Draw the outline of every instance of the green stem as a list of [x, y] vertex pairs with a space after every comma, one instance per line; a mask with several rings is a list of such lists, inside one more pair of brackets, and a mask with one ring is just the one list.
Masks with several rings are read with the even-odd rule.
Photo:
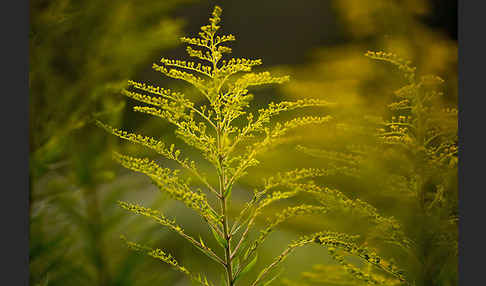
[[[227, 283], [228, 286], [233, 286], [234, 284], [233, 277], [231, 249], [231, 236], [229, 232], [228, 222], [227, 207], [226, 199], [225, 195], [227, 187], [225, 183], [225, 171], [223, 165], [223, 158], [220, 154], [219, 163], [219, 187], [220, 185], [219, 195], [223, 224], [223, 236], [226, 241], [225, 250], [225, 263]], [[219, 127], [217, 134], [217, 142], [219, 153], [221, 154], [222, 147], [221, 144], [221, 131]]]
[[223, 233], [226, 241], [225, 254], [225, 264], [227, 275], [227, 282], [229, 286], [235, 285], [233, 284], [232, 263], [232, 259], [230, 251], [231, 246], [230, 245], [231, 236], [229, 234], [228, 228], [228, 224], [226, 210], [226, 200], [224, 197], [221, 201], [222, 210], [223, 214]]
[[[223, 162], [224, 159], [223, 154], [222, 138], [224, 138], [224, 130], [223, 121], [221, 117], [221, 110], [219, 110], [218, 121], [216, 128], [217, 138], [218, 162], [219, 192], [218, 199], [220, 200], [223, 229], [223, 235], [226, 242], [224, 249], [225, 255], [225, 263], [227, 286], [234, 286], [232, 265], [231, 246], [231, 237], [228, 225], [227, 203], [225, 195], [226, 191], [230, 184], [227, 184]], [[217, 65], [218, 59], [214, 57], [217, 53], [216, 47], [214, 43], [214, 34], [212, 34], [210, 40], [210, 44], [209, 48], [213, 56], [212, 61], [213, 67], [213, 75], [217, 73], [218, 69]], [[215, 92], [219, 95], [219, 87]], [[220, 84], [221, 85], [224, 83], [224, 79]], [[217, 80], [214, 77], [213, 80]]]

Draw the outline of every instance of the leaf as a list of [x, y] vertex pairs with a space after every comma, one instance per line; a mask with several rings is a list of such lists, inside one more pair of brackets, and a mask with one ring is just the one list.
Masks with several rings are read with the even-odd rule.
[[199, 240], [202, 246], [205, 247], [206, 247], [201, 237], [199, 235]]
[[220, 220], [220, 216], [217, 212], [212, 209], [210, 209], [210, 212], [215, 221], [219, 221]]
[[228, 244], [227, 245], [227, 241], [223, 238], [211, 227], [210, 228], [212, 233], [218, 243], [222, 248], [226, 248]]
[[240, 264], [239, 257], [236, 257], [233, 264], [233, 268], [235, 269], [239, 269]]
[[195, 244], [193, 245], [197, 248], [204, 254], [208, 257], [217, 262], [220, 263], [220, 261], [219, 261], [213, 256], [211, 254], [207, 249], [204, 249], [199, 246]]
[[[251, 240], [245, 239], [247, 240], [243, 241], [238, 249], [235, 254], [235, 257], [239, 257], [243, 250], [249, 245], [250, 241]], [[249, 256], [247, 255], [243, 257], [243, 260], [247, 260], [245, 259]], [[249, 250], [250, 249], [245, 250], [248, 252]]]
[[234, 186], [230, 186], [226, 191], [224, 194], [225, 199], [226, 198], [229, 198], [231, 196], [232, 188]]
[[255, 265], [257, 261], [258, 257], [258, 255], [255, 255], [255, 257], [241, 270], [235, 278], [234, 281], [235, 281], [241, 277], [249, 272]]

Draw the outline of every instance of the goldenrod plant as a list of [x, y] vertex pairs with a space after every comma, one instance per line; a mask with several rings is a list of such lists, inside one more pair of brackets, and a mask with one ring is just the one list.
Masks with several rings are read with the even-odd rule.
[[[374, 189], [385, 195], [392, 204], [400, 206], [400, 210], [394, 213], [400, 217], [399, 222], [405, 226], [404, 231], [409, 243], [400, 245], [397, 254], [409, 275], [409, 281], [415, 285], [457, 285], [457, 225], [458, 221], [457, 208], [457, 109], [445, 103], [439, 87], [444, 81], [437, 76], [429, 75], [417, 78], [416, 69], [411, 63], [392, 53], [366, 52], [366, 57], [391, 64], [400, 71], [406, 81], [406, 85], [394, 92], [395, 98], [388, 106], [391, 119], [384, 121], [375, 117], [367, 117], [373, 121], [368, 123], [363, 122], [344, 129], [354, 137], [360, 132], [371, 133], [370, 126], [379, 126], [377, 136], [369, 136], [372, 140], [367, 144], [358, 146], [351, 144], [342, 150], [322, 149], [299, 146], [299, 150], [313, 157], [317, 157], [325, 161], [344, 177], [351, 178], [364, 186], [370, 183], [370, 169], [378, 168], [379, 181], [374, 184]], [[302, 274], [313, 284], [333, 283], [324, 265], [316, 265], [312, 271]], [[341, 277], [346, 285], [353, 285], [358, 280]], [[378, 162], [391, 166], [400, 166], [391, 168], [373, 166]], [[394, 247], [381, 245], [380, 249], [392, 251]], [[394, 285], [393, 281], [383, 280], [379, 284]], [[369, 241], [376, 240], [375, 236], [369, 233]], [[370, 274], [373, 269], [368, 269], [365, 273]]]
[[458, 229], [457, 180], [458, 147], [457, 126], [457, 108], [442, 104], [443, 93], [436, 87], [444, 82], [439, 76], [428, 75], [417, 78], [415, 67], [410, 66], [410, 62], [406, 61], [391, 53], [377, 52], [367, 52], [367, 56], [373, 59], [390, 63], [400, 70], [406, 81], [406, 85], [395, 92], [397, 100], [389, 105], [390, 110], [394, 113], [391, 119], [384, 123], [378, 134], [383, 144], [390, 145], [403, 154], [408, 162], [405, 166], [405, 172], [397, 175], [402, 176], [406, 182], [417, 211], [414, 220], [417, 224], [410, 236], [415, 240], [414, 255], [419, 264], [420, 272], [417, 278], [417, 285], [455, 285], [457, 280]]
[[[312, 52], [312, 59], [308, 64], [290, 69], [293, 80], [282, 88], [288, 101], [306, 95], [335, 102], [339, 106], [331, 111], [335, 124], [326, 128], [324, 132], [314, 132], [310, 130], [304, 134], [305, 142], [298, 142], [304, 146], [300, 150], [311, 154], [303, 160], [318, 157], [322, 160], [316, 167], [341, 170], [335, 175], [322, 178], [322, 183], [337, 188], [350, 197], [358, 197], [377, 207], [381, 214], [394, 217], [400, 222], [410, 240], [421, 241], [425, 248], [430, 250], [427, 261], [409, 252], [415, 252], [414, 248], [408, 251], [375, 240], [372, 245], [380, 250], [380, 254], [395, 258], [396, 262], [405, 269], [408, 277], [418, 285], [457, 285], [457, 257], [450, 254], [452, 249], [441, 242], [438, 246], [434, 240], [421, 239], [418, 234], [428, 229], [428, 237], [443, 235], [455, 237], [458, 228], [444, 219], [437, 220], [440, 216], [430, 215], [427, 223], [420, 218], [410, 180], [410, 160], [412, 156], [395, 145], [380, 145], [374, 136], [377, 126], [371, 117], [386, 118], [398, 120], [400, 116], [409, 117], [405, 109], [399, 114], [390, 110], [387, 105], [396, 99], [392, 91], [403, 84], [403, 78], [395, 74], [389, 65], [379, 64], [362, 55], [367, 50], [386, 50], [409, 60], [417, 67], [418, 74], [435, 74], [446, 80], [436, 87], [444, 94], [431, 103], [436, 111], [457, 105], [457, 42], [438, 27], [429, 25], [424, 19], [430, 19], [437, 15], [436, 6], [444, 6], [446, 1], [439, 2], [409, 0], [399, 1], [375, 0], [331, 0], [340, 32], [345, 40], [331, 45], [323, 45]], [[434, 193], [433, 188], [441, 175], [447, 183], [445, 194], [451, 199], [457, 195], [457, 168], [434, 170], [434, 180], [426, 183], [429, 195]], [[342, 283], [357, 283], [351, 276], [340, 273], [335, 275], [328, 272], [320, 272], [316, 270], [303, 269], [298, 272], [312, 273], [318, 278], [305, 282], [310, 285], [332, 285], [333, 278], [324, 283], [326, 277], [337, 276], [347, 280]], [[434, 122], [438, 126], [455, 130], [458, 118], [451, 114]], [[370, 243], [374, 235], [368, 228], [353, 223], [348, 227], [359, 233]], [[450, 199], [441, 210], [453, 213], [457, 211], [457, 205]], [[345, 228], [348, 224], [345, 219], [338, 217], [335, 226]], [[303, 220], [301, 225], [309, 225], [315, 221]], [[278, 159], [286, 156], [273, 156]]]
[[[179, 139], [187, 145], [199, 151], [202, 160], [186, 158], [175, 144], [168, 144], [156, 138], [133, 133], [99, 122], [100, 126], [116, 136], [151, 149], [164, 158], [167, 167], [147, 158], [140, 158], [114, 152], [114, 158], [125, 167], [148, 176], [162, 193], [181, 203], [198, 215], [218, 245], [216, 249], [211, 248], [207, 239], [195, 237], [163, 212], [120, 200], [119, 205], [126, 210], [148, 218], [170, 231], [177, 234], [219, 266], [219, 271], [223, 274], [222, 285], [268, 285], [277, 280], [281, 263], [296, 249], [306, 245], [322, 245], [346, 269], [365, 281], [376, 281], [375, 277], [363, 273], [344, 258], [344, 254], [351, 255], [357, 259], [372, 266], [399, 283], [407, 284], [405, 276], [395, 264], [380, 256], [372, 249], [363, 244], [358, 236], [329, 230], [308, 234], [292, 242], [271, 262], [257, 271], [258, 251], [268, 236], [282, 223], [294, 217], [308, 215], [321, 215], [340, 210], [352, 210], [384, 228], [389, 239], [400, 245], [408, 243], [400, 227], [393, 218], [384, 218], [370, 205], [358, 199], [350, 199], [338, 190], [318, 185], [310, 179], [328, 174], [334, 170], [307, 168], [278, 172], [274, 176], [265, 178], [263, 185], [254, 189], [244, 208], [235, 212], [231, 207], [233, 191], [242, 177], [259, 165], [259, 155], [277, 145], [284, 143], [287, 135], [296, 130], [307, 126], [325, 124], [331, 120], [331, 116], [300, 116], [286, 121], [278, 120], [277, 116], [284, 112], [307, 107], [328, 107], [332, 104], [324, 100], [302, 98], [295, 101], [273, 102], [253, 113], [248, 110], [254, 95], [248, 90], [252, 87], [271, 84], [281, 84], [289, 80], [289, 76], [274, 76], [267, 72], [252, 72], [253, 68], [262, 64], [261, 59], [225, 58], [232, 51], [228, 44], [235, 40], [235, 35], [219, 35], [222, 9], [216, 5], [209, 20], [209, 24], [201, 27], [198, 37], [182, 37], [181, 42], [188, 44], [187, 53], [198, 61], [163, 59], [152, 65], [153, 69], [172, 79], [182, 80], [197, 89], [204, 100], [197, 104], [183, 93], [131, 80], [123, 94], [146, 105], [133, 107], [135, 111], [161, 118], [172, 124]], [[123, 238], [129, 247], [162, 261], [200, 285], [214, 285], [209, 275], [197, 273], [182, 265], [169, 250], [149, 247]], [[305, 203], [282, 208], [272, 217], [256, 238], [252, 239], [250, 234], [256, 226], [256, 220], [270, 204], [293, 198], [305, 199]], [[200, 166], [205, 161], [213, 166], [212, 173], [203, 172]], [[179, 168], [170, 168], [172, 163], [178, 164]], [[256, 273], [251, 279], [248, 273]]]

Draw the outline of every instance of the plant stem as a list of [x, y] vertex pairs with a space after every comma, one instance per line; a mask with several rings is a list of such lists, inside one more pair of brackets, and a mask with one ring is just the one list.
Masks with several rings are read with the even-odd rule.
[[[227, 184], [226, 179], [223, 161], [224, 161], [222, 139], [225, 135], [224, 121], [221, 117], [221, 109], [219, 113], [216, 131], [217, 135], [217, 142], [218, 158], [219, 170], [218, 174], [219, 180], [219, 195], [218, 199], [220, 200], [223, 229], [223, 235], [226, 242], [225, 249], [225, 262], [227, 286], [232, 286], [234, 285], [232, 269], [231, 242], [231, 237], [228, 225], [228, 221], [226, 196], [226, 192], [232, 183]], [[219, 59], [214, 57], [217, 51], [216, 46], [214, 43], [214, 34], [211, 35], [209, 50], [210, 49], [213, 56], [212, 60], [213, 68], [213, 74], [216, 74], [218, 70], [217, 64]], [[226, 79], [223, 79], [220, 83], [216, 91], [218, 95], [221, 87]]]
[[233, 286], [233, 283], [232, 264], [231, 266], [232, 258], [230, 252], [230, 242], [231, 238], [229, 234], [228, 227], [228, 223], [226, 211], [226, 198], [222, 197], [221, 204], [223, 216], [223, 231], [224, 237], [227, 243], [226, 242], [225, 253], [225, 264], [227, 275], [227, 282], [229, 286]]
[[220, 192], [219, 195], [223, 224], [223, 236], [226, 241], [225, 250], [225, 263], [227, 283], [228, 286], [234, 286], [233, 279], [232, 267], [231, 244], [231, 236], [229, 232], [227, 213], [227, 206], [225, 193], [227, 188], [226, 184], [225, 171], [223, 165], [223, 161], [221, 143], [221, 130], [222, 129], [218, 128], [217, 136], [217, 140], [218, 150], [220, 151], [219, 164], [219, 168], [220, 170], [218, 175], [219, 179]]

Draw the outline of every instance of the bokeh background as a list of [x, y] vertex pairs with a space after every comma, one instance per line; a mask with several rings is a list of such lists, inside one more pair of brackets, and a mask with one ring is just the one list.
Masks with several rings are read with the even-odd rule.
[[[31, 0], [30, 5], [30, 69], [29, 76], [30, 98], [30, 285], [189, 285], [187, 280], [161, 263], [129, 251], [119, 238], [122, 233], [131, 239], [169, 250], [184, 265], [218, 280], [217, 267], [180, 238], [142, 218], [135, 217], [118, 208], [116, 201], [122, 199], [161, 209], [172, 216], [192, 234], [211, 237], [196, 218], [160, 194], [147, 178], [123, 169], [111, 159], [112, 150], [153, 157], [147, 150], [122, 142], [95, 126], [94, 121], [100, 119], [114, 126], [161, 138], [171, 143], [177, 141], [170, 126], [166, 123], [131, 111], [132, 102], [119, 93], [129, 78], [190, 92], [186, 85], [166, 79], [150, 67], [162, 57], [185, 58], [184, 48], [178, 41], [179, 36], [196, 34], [200, 26], [205, 24], [215, 3], [223, 8], [223, 31], [236, 35], [237, 41], [233, 45], [233, 55], [248, 58], [263, 58], [265, 69], [291, 76], [291, 82], [280, 87], [260, 89], [252, 108], [256, 110], [267, 102], [305, 97], [321, 98], [340, 103], [339, 109], [311, 110], [314, 114], [330, 113], [342, 124], [353, 127], [351, 132], [317, 128], [298, 131], [299, 144], [319, 148], [342, 149], [349, 145], [371, 144], [366, 116], [388, 116], [386, 105], [392, 101], [394, 91], [405, 83], [393, 68], [375, 62], [363, 56], [367, 50], [382, 50], [395, 53], [413, 62], [419, 74], [435, 74], [446, 80], [442, 87], [444, 105], [457, 106], [457, 2], [446, 0], [317, 0], [295, 1], [286, 0], [246, 1], [167, 0], [161, 1], [129, 0], [99, 1], [95, 0]], [[380, 176], [394, 168], [372, 161], [366, 164], [366, 177], [358, 182], [342, 177], [326, 178], [320, 183], [337, 187], [349, 196], [364, 198], [386, 215], [398, 217], [411, 234], [418, 227], [414, 211], [406, 198], [381, 185]], [[287, 260], [282, 282], [294, 285], [358, 285], [342, 271], [335, 270], [325, 251], [311, 247], [300, 250]], [[287, 243], [302, 234], [328, 228], [367, 233], [367, 227], [344, 216], [295, 219], [284, 225], [265, 245], [257, 266], [261, 267], [282, 251]], [[265, 163], [246, 177], [235, 192], [234, 210], [239, 209], [251, 190], [273, 172], [296, 167], [327, 165], [325, 161], [305, 156], [291, 143], [266, 153], [260, 160]], [[424, 273], [424, 264], [438, 264], [434, 261], [414, 262], [390, 249], [381, 249], [386, 253], [394, 254], [419, 285], [455, 285], [457, 281], [457, 260], [440, 254], [434, 256], [441, 264], [440, 269]], [[389, 164], [401, 165], [398, 159]], [[455, 181], [453, 172], [449, 179]]]

